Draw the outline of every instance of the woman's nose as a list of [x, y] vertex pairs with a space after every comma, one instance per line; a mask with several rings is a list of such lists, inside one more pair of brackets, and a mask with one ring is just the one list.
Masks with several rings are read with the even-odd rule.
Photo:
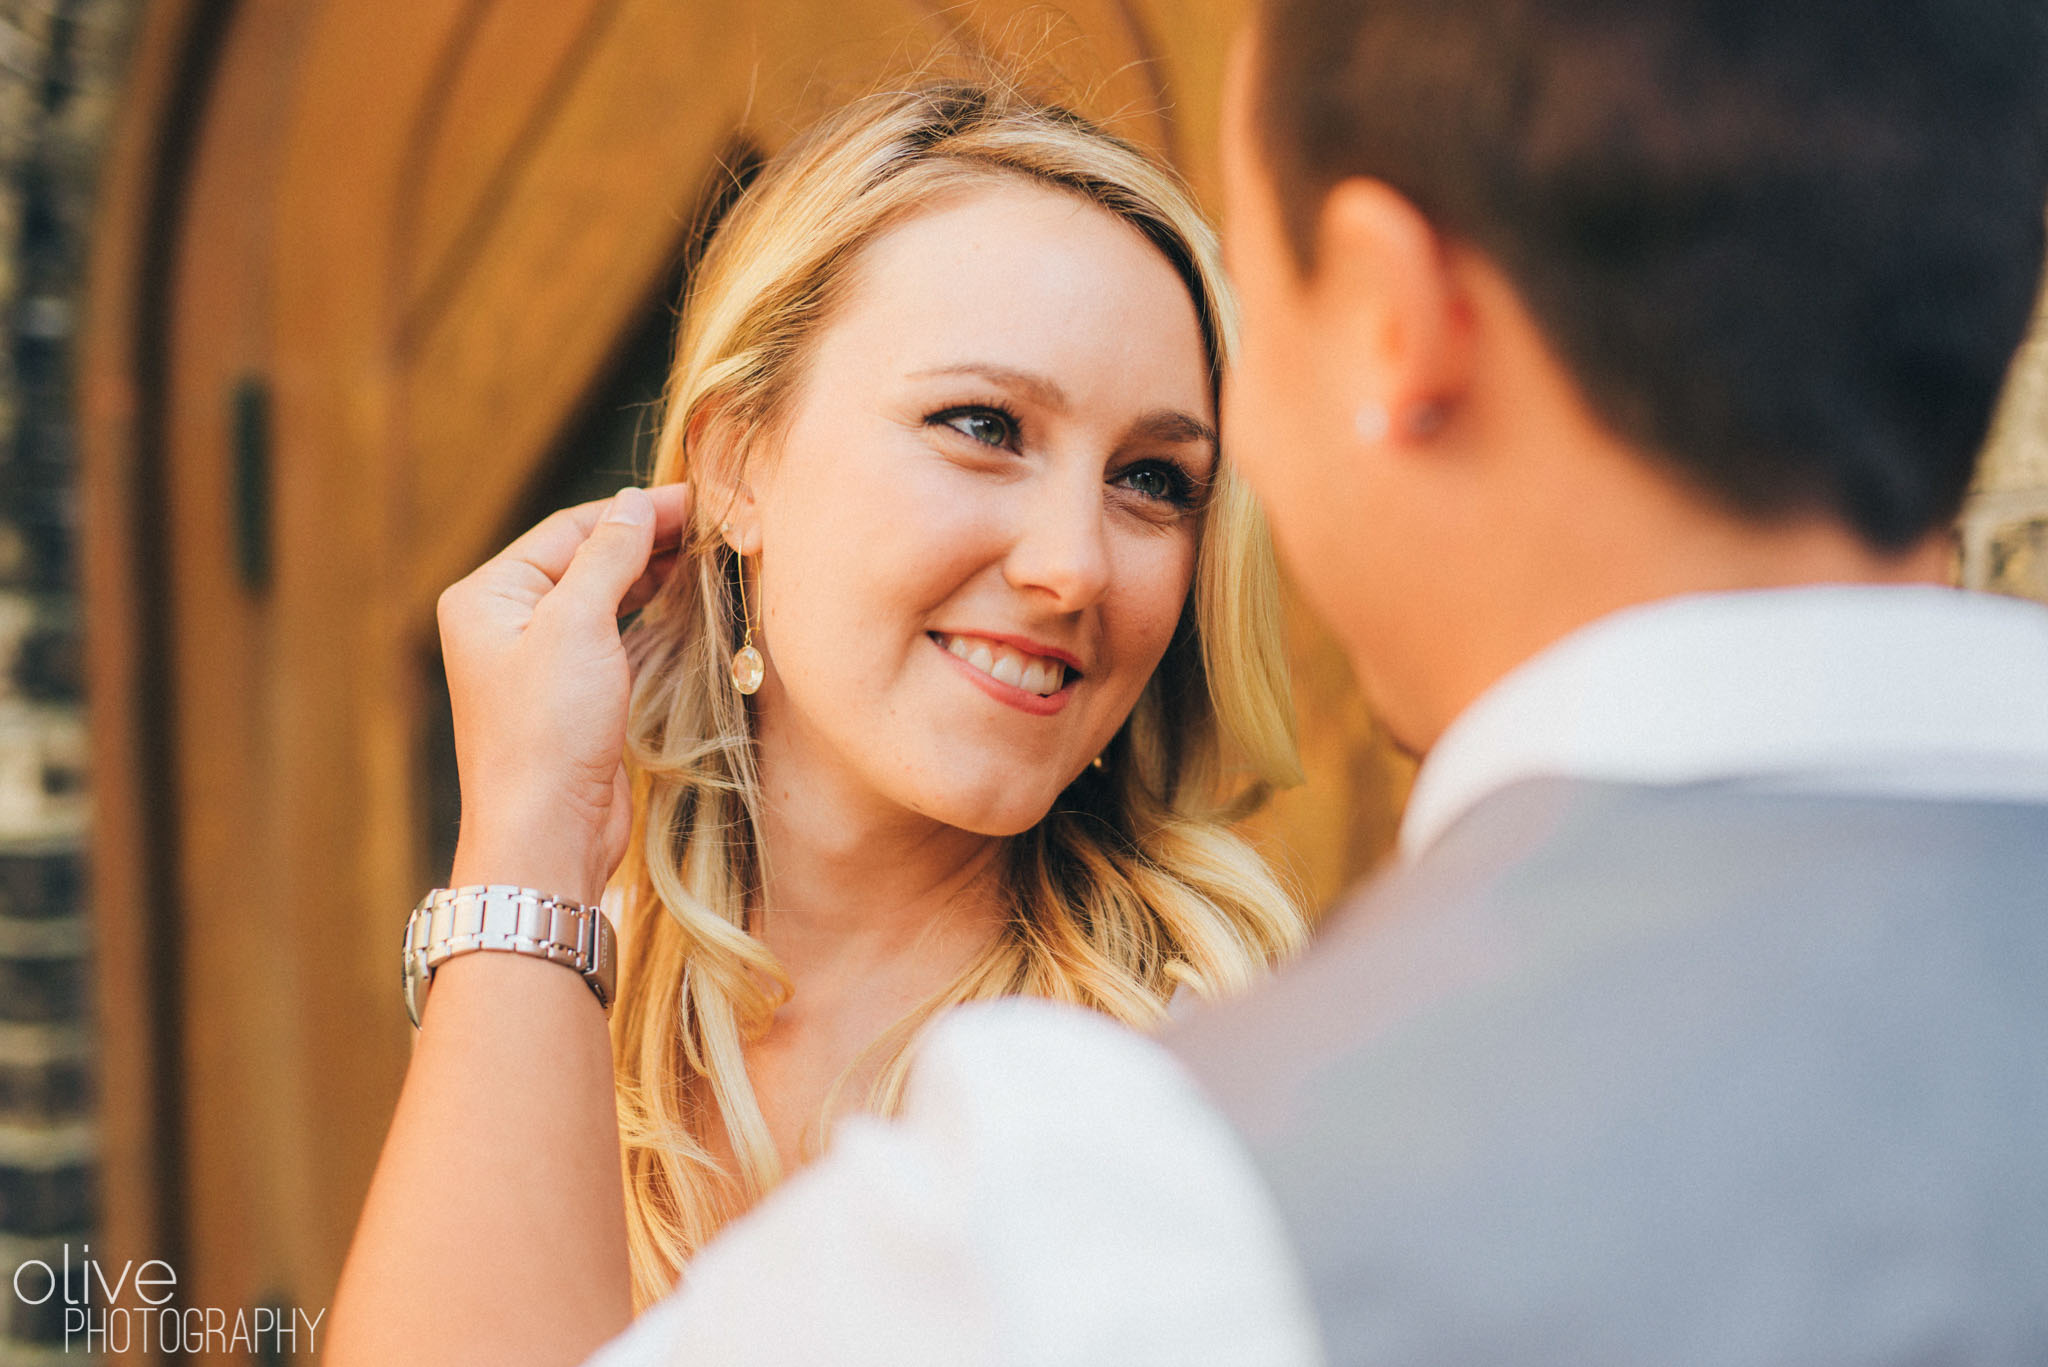
[[1048, 478], [1034, 482], [1004, 568], [1007, 581], [1021, 591], [1045, 595], [1053, 611], [1074, 613], [1100, 600], [1109, 583], [1109, 567], [1105, 502], [1100, 479], [1091, 474], [1084, 478]]

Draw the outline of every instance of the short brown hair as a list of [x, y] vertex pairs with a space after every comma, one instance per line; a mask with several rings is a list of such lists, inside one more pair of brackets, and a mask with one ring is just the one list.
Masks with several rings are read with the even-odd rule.
[[2026, 330], [2041, 269], [2048, 169], [2048, 36], [2038, 0], [1268, 0], [1262, 44], [1262, 134], [1299, 257], [1311, 266], [1314, 215], [1339, 179], [1374, 176], [1406, 195], [1446, 233], [1474, 245], [1505, 270], [1605, 423], [1705, 492], [1756, 518], [1825, 510], [1881, 549], [1909, 547], [1957, 512], [2012, 356]]

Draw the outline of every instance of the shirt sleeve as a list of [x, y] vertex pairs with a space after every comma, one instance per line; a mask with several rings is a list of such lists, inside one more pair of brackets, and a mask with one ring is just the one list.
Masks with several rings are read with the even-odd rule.
[[1303, 1282], [1268, 1194], [1234, 1135], [1166, 1050], [1090, 1011], [1012, 999], [960, 1009], [936, 1026], [922, 1046], [899, 1121], [852, 1120], [840, 1128], [829, 1153], [703, 1250], [678, 1291], [650, 1309], [586, 1367], [693, 1367], [697, 1364], [1054, 1365], [1243, 1364], [1247, 1367], [1317, 1367], [1323, 1360]]

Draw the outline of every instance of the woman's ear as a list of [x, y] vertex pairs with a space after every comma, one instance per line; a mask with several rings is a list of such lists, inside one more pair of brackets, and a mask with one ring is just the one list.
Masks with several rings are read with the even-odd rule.
[[741, 424], [718, 404], [707, 404], [692, 416], [686, 434], [688, 461], [702, 514], [716, 530], [719, 539], [740, 554], [750, 554], [759, 547], [758, 516], [752, 488], [746, 479], [746, 440]]

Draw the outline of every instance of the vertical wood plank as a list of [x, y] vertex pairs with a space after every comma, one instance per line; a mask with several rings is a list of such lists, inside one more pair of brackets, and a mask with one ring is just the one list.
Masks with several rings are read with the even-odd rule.
[[81, 560], [94, 812], [90, 853], [99, 1153], [99, 1238], [116, 1259], [176, 1258], [175, 1176], [164, 1165], [178, 1151], [162, 1137], [171, 1082], [158, 1062], [166, 1025], [156, 932], [158, 849], [168, 827], [156, 798], [163, 778], [153, 712], [153, 607], [135, 554], [152, 511], [139, 503], [148, 455], [141, 445], [150, 420], [141, 391], [147, 273], [161, 264], [156, 257], [164, 192], [161, 177], [174, 105], [190, 79], [194, 40], [205, 7], [196, 0], [169, 0], [147, 11], [135, 40], [123, 110], [109, 146], [93, 234], [78, 370], [80, 457]]

